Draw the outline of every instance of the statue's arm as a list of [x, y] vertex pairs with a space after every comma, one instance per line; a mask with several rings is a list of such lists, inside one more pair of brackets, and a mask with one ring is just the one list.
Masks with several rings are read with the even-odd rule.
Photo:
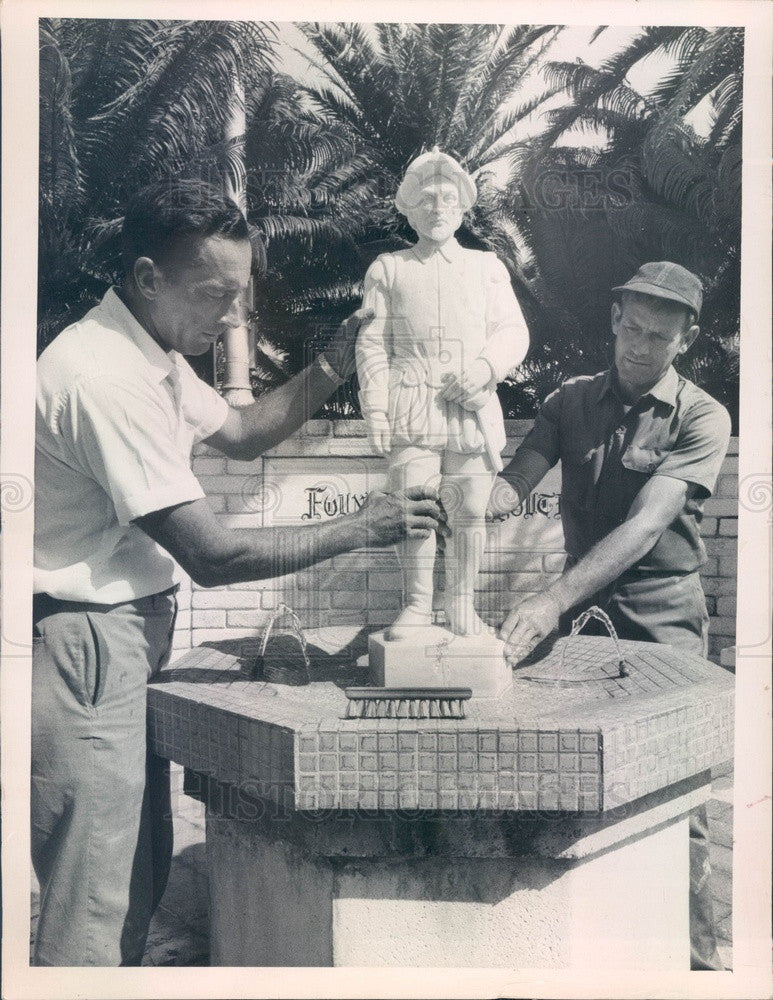
[[494, 386], [505, 378], [510, 370], [520, 363], [526, 355], [529, 345], [529, 333], [521, 310], [513, 290], [507, 270], [502, 262], [494, 255], [487, 255], [486, 308], [486, 344], [481, 354], [490, 366]]
[[369, 440], [377, 454], [384, 455], [390, 450], [390, 435], [387, 418], [389, 397], [389, 368], [391, 363], [389, 290], [387, 284], [386, 267], [382, 258], [378, 258], [369, 268], [364, 278], [363, 308], [373, 311], [373, 317], [362, 324], [357, 337], [356, 348], [356, 365], [359, 384], [359, 401]]
[[508, 372], [523, 360], [529, 345], [528, 329], [513, 291], [506, 268], [494, 254], [486, 253], [484, 257], [485, 343], [479, 355], [468, 363], [460, 378], [449, 378], [441, 393], [441, 398], [457, 402], [467, 410], [476, 411], [484, 407]]

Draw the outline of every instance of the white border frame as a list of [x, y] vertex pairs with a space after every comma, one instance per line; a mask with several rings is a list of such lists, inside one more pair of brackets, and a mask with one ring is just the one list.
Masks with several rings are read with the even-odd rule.
[[[9, 1000], [56, 998], [325, 997], [659, 997], [754, 998], [771, 996], [770, 852], [771, 832], [770, 769], [770, 570], [773, 559], [773, 494], [770, 487], [771, 297], [770, 81], [773, 8], [763, 0], [648, 2], [587, 0], [583, 4], [545, 0], [537, 7], [522, 0], [446, 0], [442, 4], [424, 0], [268, 0], [263, 4], [206, 0], [80, 0], [4, 0], [2, 11], [2, 194], [2, 411], [0, 446], [3, 512], [2, 553], [2, 744], [3, 996]], [[225, 969], [221, 968], [55, 969], [29, 968], [29, 743], [31, 572], [36, 286], [38, 83], [38, 18], [42, 16], [207, 19], [414, 21], [645, 25], [662, 24], [746, 25], [744, 108], [739, 540], [737, 693], [733, 897], [733, 972], [668, 974], [650, 972], [608, 973], [602, 956], [583, 975], [574, 971], [483, 969]]]

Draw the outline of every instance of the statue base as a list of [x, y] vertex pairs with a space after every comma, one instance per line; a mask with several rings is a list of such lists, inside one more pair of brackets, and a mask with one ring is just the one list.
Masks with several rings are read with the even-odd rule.
[[383, 630], [369, 635], [369, 667], [374, 683], [384, 687], [418, 688], [423, 687], [470, 687], [474, 698], [499, 698], [512, 689], [512, 670], [504, 658], [504, 643], [494, 636], [457, 636], [444, 628], [432, 627], [416, 629], [416, 634], [407, 640], [386, 641]]

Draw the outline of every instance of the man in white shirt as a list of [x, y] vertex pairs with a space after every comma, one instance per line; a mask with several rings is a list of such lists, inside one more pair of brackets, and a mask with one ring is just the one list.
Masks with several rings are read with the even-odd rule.
[[251, 250], [246, 222], [238, 208], [213, 188], [198, 182], [164, 182], [141, 191], [127, 209], [122, 232], [126, 279], [121, 289], [113, 289], [79, 322], [65, 329], [42, 354], [38, 366], [31, 813], [33, 863], [41, 885], [41, 907], [33, 962], [40, 965], [139, 965], [152, 913], [163, 892], [171, 856], [168, 771], [158, 758], [146, 757], [145, 728], [146, 682], [169, 660], [180, 566], [203, 587], [277, 576], [358, 547], [382, 545], [447, 529], [435, 499], [420, 489], [400, 494], [373, 493], [358, 513], [315, 526], [236, 530], [221, 526], [189, 466], [192, 444], [203, 440], [233, 459], [252, 460], [297, 429], [354, 370], [354, 341], [363, 312], [345, 321], [330, 347], [301, 373], [245, 409], [233, 409], [194, 374], [182, 355], [204, 353], [227, 328], [240, 324], [239, 302], [250, 278]]

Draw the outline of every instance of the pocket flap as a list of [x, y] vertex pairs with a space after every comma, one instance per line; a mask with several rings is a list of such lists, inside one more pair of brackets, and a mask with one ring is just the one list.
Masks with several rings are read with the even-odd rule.
[[663, 454], [656, 449], [648, 448], [644, 448], [634, 445], [630, 445], [622, 455], [621, 460], [622, 464], [627, 468], [633, 471], [649, 475], [653, 474], [657, 470], [663, 459]]

